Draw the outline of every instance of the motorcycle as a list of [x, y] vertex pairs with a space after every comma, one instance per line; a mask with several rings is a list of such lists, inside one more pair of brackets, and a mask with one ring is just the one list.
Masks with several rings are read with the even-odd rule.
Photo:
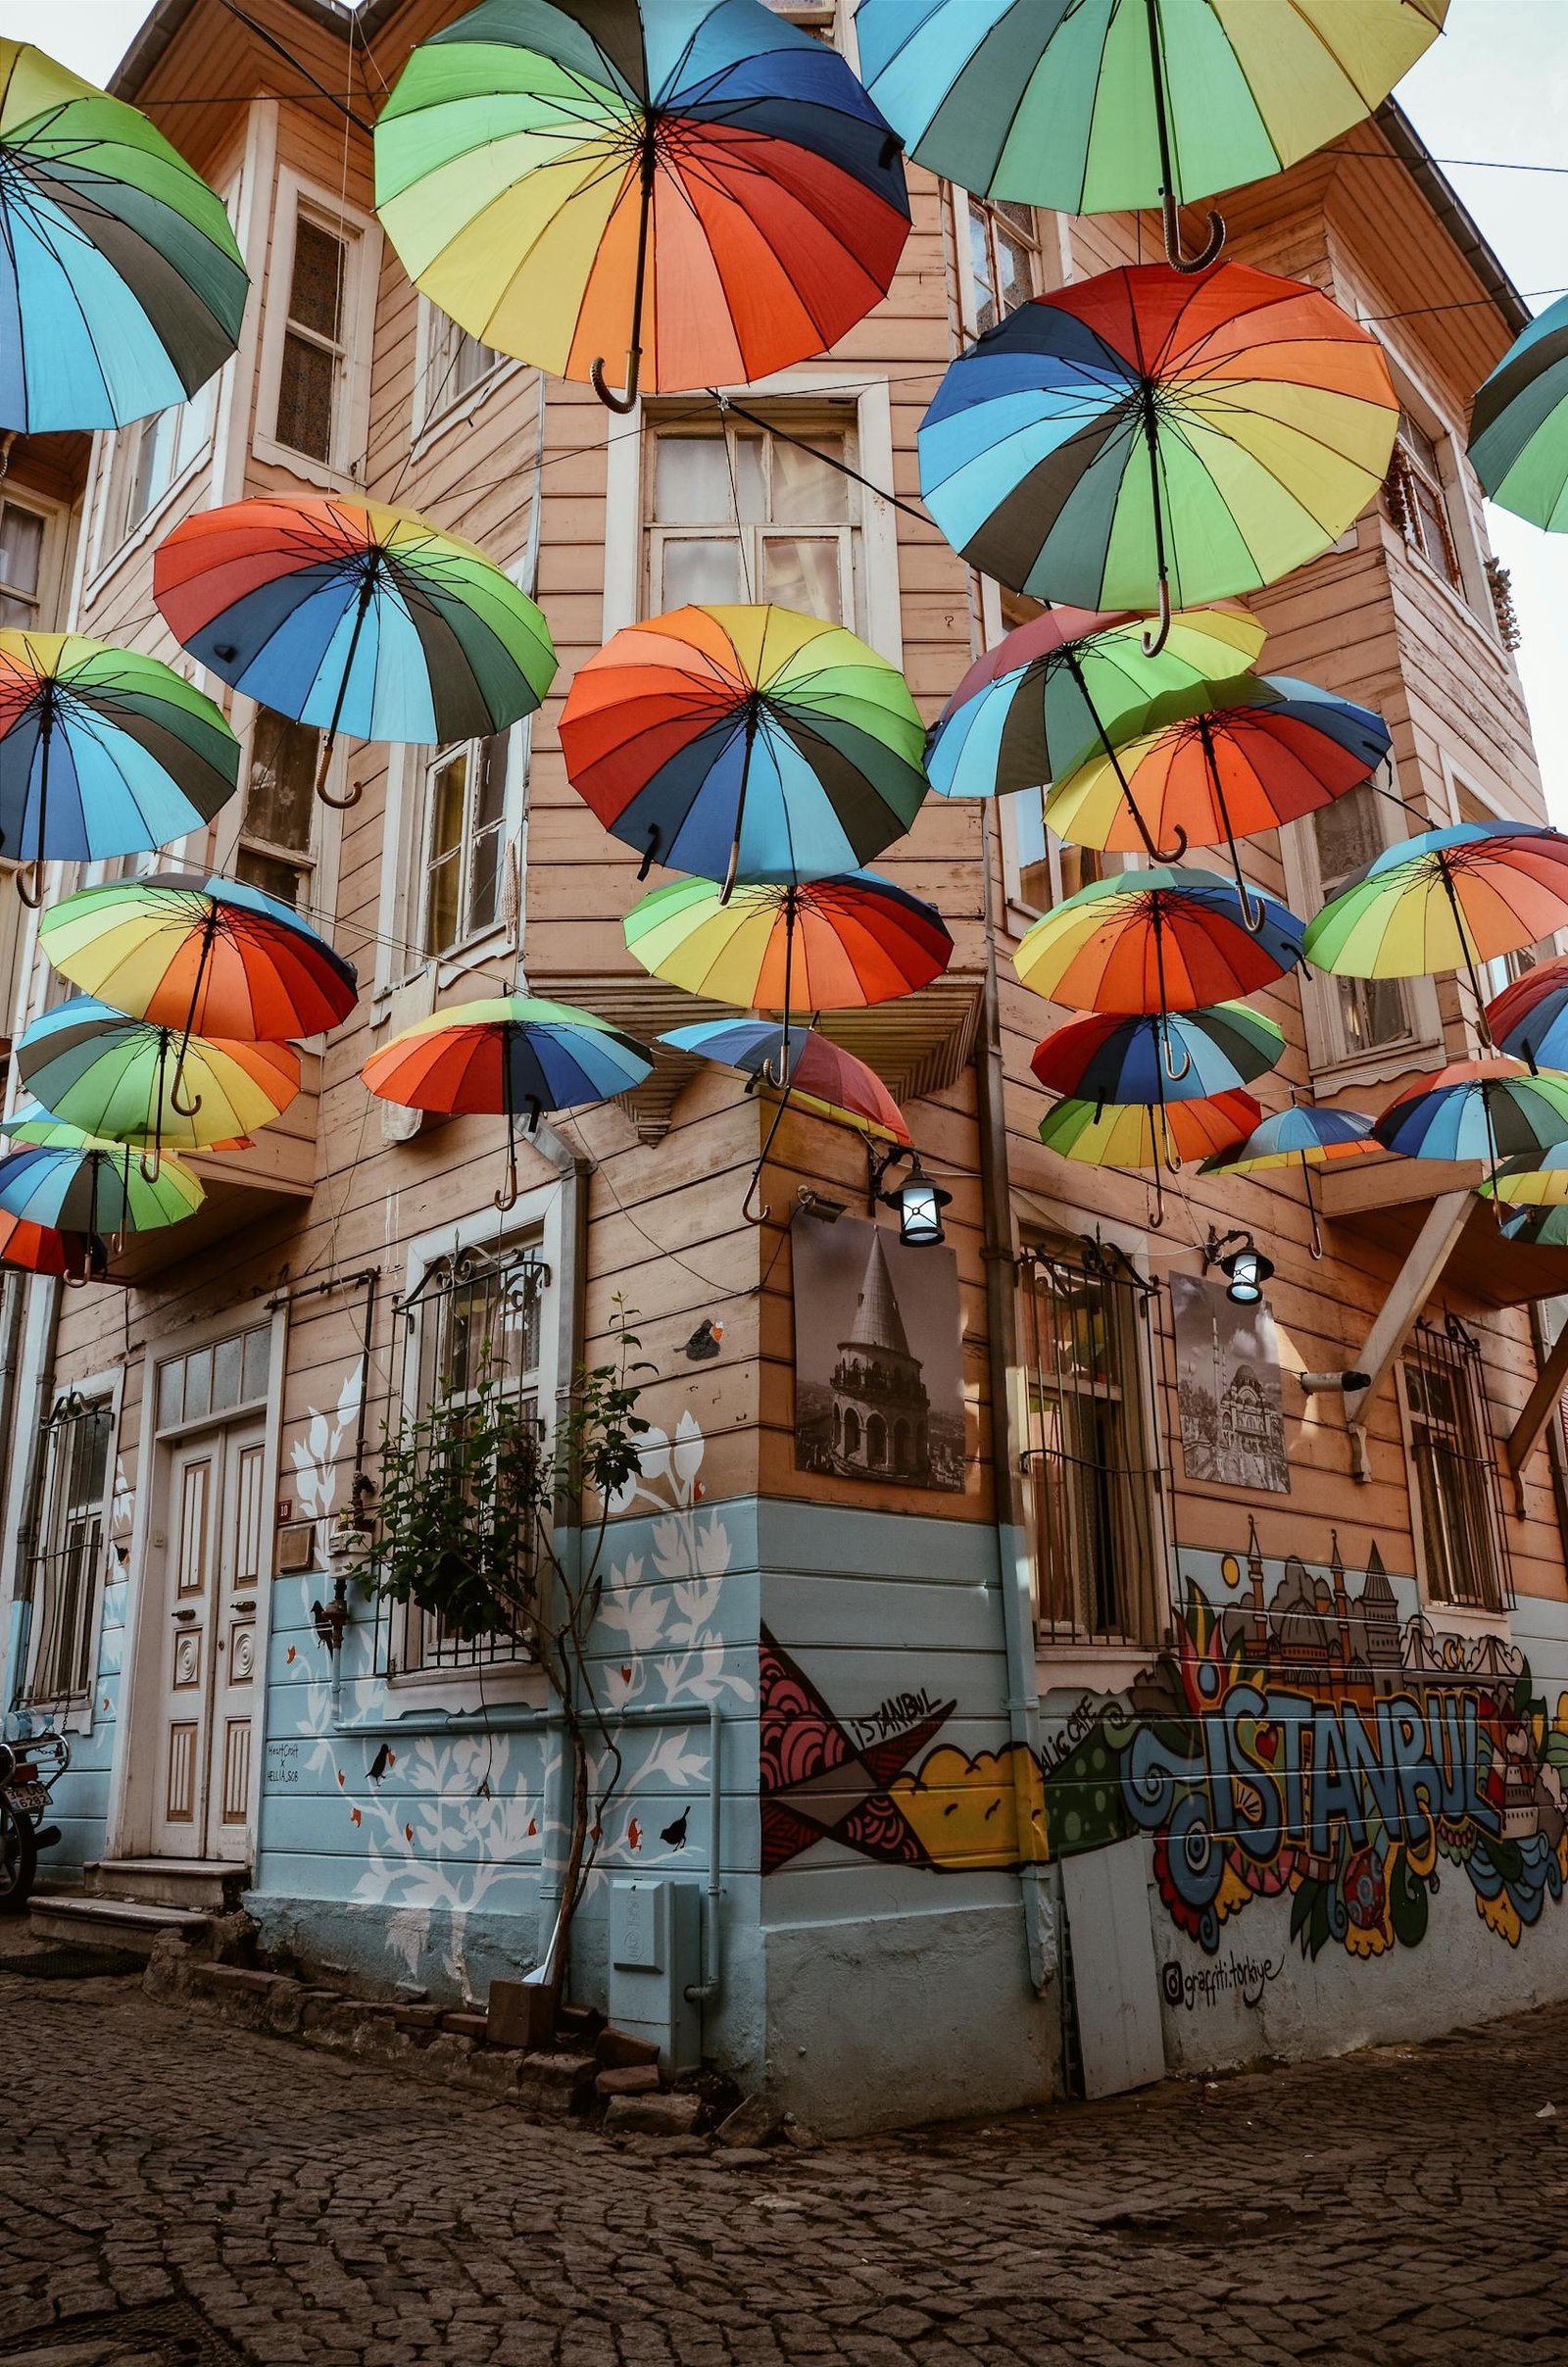
[[61, 1839], [59, 1829], [42, 1821], [49, 1808], [53, 1789], [70, 1765], [70, 1747], [63, 1734], [45, 1732], [11, 1744], [0, 1742], [0, 1916], [24, 1912], [36, 1879], [38, 1851]]

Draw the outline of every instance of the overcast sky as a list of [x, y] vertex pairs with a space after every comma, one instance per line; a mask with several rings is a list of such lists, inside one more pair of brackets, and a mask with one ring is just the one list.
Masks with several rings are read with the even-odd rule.
[[[1479, 165], [1446, 164], [1450, 179], [1516, 284], [1538, 311], [1568, 283], [1568, 0], [1451, 0], [1448, 30], [1400, 86], [1399, 97], [1439, 160], [1481, 159]], [[1568, 615], [1568, 536], [1548, 536], [1495, 510], [1492, 515], [1493, 544], [1512, 572], [1524, 637], [1520, 659], [1554, 819], [1568, 827], [1568, 667], [1564, 622]], [[35, 40], [46, 19], [48, 48], [78, 73], [104, 79], [150, 10], [143, 0], [0, 0], [0, 32]], [[1556, 173], [1516, 169], [1528, 165], [1556, 166]]]

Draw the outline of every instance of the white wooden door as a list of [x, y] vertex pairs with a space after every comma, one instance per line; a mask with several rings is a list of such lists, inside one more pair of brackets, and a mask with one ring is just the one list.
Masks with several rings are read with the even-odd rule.
[[170, 1460], [166, 1562], [167, 1629], [162, 1726], [162, 1766], [153, 1840], [159, 1854], [243, 1861], [248, 1853], [247, 1817], [258, 1672], [256, 1661], [256, 1620], [263, 1574], [265, 1432], [259, 1422], [182, 1442]]
[[1123, 2092], [1163, 2079], [1165, 2068], [1159, 1991], [1150, 1904], [1151, 1860], [1149, 1841], [1139, 1837], [1061, 1860], [1062, 1898], [1067, 1919], [1085, 2096], [1090, 2099]]

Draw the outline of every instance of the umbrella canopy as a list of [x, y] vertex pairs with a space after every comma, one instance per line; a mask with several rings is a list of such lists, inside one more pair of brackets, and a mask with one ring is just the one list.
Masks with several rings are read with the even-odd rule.
[[400, 1106], [443, 1112], [505, 1114], [508, 1127], [508, 1177], [496, 1207], [510, 1208], [518, 1197], [514, 1122], [526, 1110], [530, 1132], [542, 1113], [596, 1104], [636, 1087], [652, 1072], [652, 1056], [641, 1043], [589, 1011], [523, 995], [480, 1000], [440, 1011], [395, 1035], [366, 1060], [361, 1073], [371, 1092]]
[[799, 885], [751, 885], [737, 888], [726, 906], [717, 887], [701, 879], [676, 881], [650, 893], [629, 913], [624, 924], [627, 947], [646, 970], [678, 986], [748, 1011], [758, 1008], [789, 1013], [860, 1008], [910, 994], [942, 974], [952, 957], [953, 940], [936, 909], [873, 872], [858, 870], [833, 879]]
[[1259, 589], [1331, 547], [1384, 481], [1400, 415], [1386, 359], [1373, 337], [1313, 286], [1227, 263], [1194, 279], [1162, 264], [1114, 270], [1023, 303], [951, 366], [918, 432], [922, 496], [946, 537], [974, 567], [1022, 592], [1089, 607], [1162, 610]]
[[[98, 1139], [149, 1142], [154, 1150], [203, 1150], [251, 1133], [274, 1119], [299, 1093], [299, 1057], [288, 1044], [208, 1040], [193, 1035], [183, 1046], [179, 1030], [128, 1017], [95, 998], [78, 995], [30, 1021], [14, 1049], [17, 1070], [43, 1110]], [[176, 1069], [181, 1067], [188, 1106], [182, 1110], [172, 1098]]]
[[0, 428], [28, 432], [113, 427], [184, 401], [220, 369], [236, 348], [249, 281], [221, 202], [137, 109], [106, 94], [30, 45], [0, 39]]
[[1022, 983], [1049, 999], [1078, 1009], [1128, 1015], [1192, 1011], [1236, 999], [1279, 978], [1301, 958], [1301, 923], [1282, 903], [1258, 893], [1261, 926], [1255, 930], [1233, 883], [1204, 870], [1156, 867], [1096, 880], [1036, 922], [1017, 947], [1013, 961]]
[[42, 1275], [78, 1278], [84, 1275], [87, 1262], [85, 1245], [81, 1237], [0, 1212], [0, 1263]]
[[1162, 1017], [1096, 1015], [1062, 1025], [1037, 1047], [1030, 1064], [1040, 1084], [1054, 1094], [1100, 1104], [1145, 1105], [1204, 1099], [1238, 1089], [1272, 1069], [1283, 1056], [1286, 1041], [1281, 1026], [1242, 1004], [1231, 1004]]
[[1501, 506], [1551, 531], [1568, 531], [1568, 297], [1563, 297], [1532, 322], [1479, 390], [1473, 407], [1469, 456], [1488, 494]]
[[162, 1229], [194, 1213], [205, 1197], [197, 1177], [175, 1157], [165, 1158], [156, 1175], [145, 1175], [132, 1147], [86, 1138], [77, 1144], [23, 1146], [0, 1159], [0, 1210], [33, 1223], [96, 1238], [106, 1233]]
[[1060, 1100], [1039, 1124], [1041, 1143], [1060, 1157], [1099, 1166], [1153, 1170], [1155, 1190], [1154, 1226], [1163, 1222], [1164, 1197], [1161, 1170], [1178, 1173], [1187, 1159], [1202, 1159], [1246, 1136], [1262, 1115], [1258, 1102], [1245, 1091], [1231, 1091], [1212, 1098], [1165, 1104], [1104, 1104], [1076, 1098]]
[[1502, 1058], [1454, 1063], [1410, 1081], [1388, 1105], [1374, 1123], [1373, 1134], [1382, 1147], [1407, 1157], [1454, 1160], [1483, 1160], [1494, 1172], [1504, 1158], [1536, 1155], [1568, 1140], [1568, 1076], [1532, 1075], [1522, 1062]]
[[[906, 1145], [911, 1139], [904, 1114], [876, 1071], [812, 1029], [793, 1026], [782, 1032], [771, 1020], [744, 1019], [701, 1022], [665, 1033], [660, 1040], [674, 1049], [696, 1055], [748, 1076], [750, 1086], [761, 1083], [786, 1091], [793, 1105]], [[782, 1070], [776, 1065], [782, 1050], [786, 1063]]]
[[1533, 966], [1501, 990], [1487, 1007], [1486, 1019], [1495, 1049], [1538, 1067], [1568, 1070], [1568, 956], [1558, 956]]
[[1200, 1173], [1261, 1174], [1297, 1165], [1300, 1172], [1311, 1223], [1311, 1256], [1320, 1260], [1324, 1253], [1318, 1209], [1312, 1183], [1312, 1168], [1375, 1156], [1381, 1147], [1372, 1137], [1372, 1120], [1355, 1111], [1295, 1105], [1264, 1118], [1244, 1141], [1205, 1159]]
[[0, 630], [0, 850], [13, 861], [93, 860], [154, 848], [205, 825], [236, 789], [239, 744], [218, 706], [160, 661], [79, 636]]
[[590, 380], [607, 400], [602, 358], [629, 349], [627, 388], [612, 407], [628, 410], [641, 382], [644, 392], [747, 382], [824, 351], [885, 295], [909, 227], [900, 144], [840, 55], [752, 0], [488, 0], [416, 48], [375, 126], [376, 208], [411, 277], [476, 338], [565, 377]]
[[1568, 921], [1568, 836], [1533, 823], [1496, 820], [1485, 824], [1463, 823], [1415, 835], [1385, 850], [1312, 919], [1305, 933], [1304, 958], [1315, 966], [1343, 975], [1387, 977], [1420, 975], [1464, 967], [1481, 1011], [1487, 1008], [1475, 964], [1533, 945]]
[[1508, 1206], [1543, 1209], [1568, 1207], [1568, 1140], [1554, 1144], [1542, 1153], [1511, 1157], [1499, 1164], [1494, 1174], [1478, 1188], [1483, 1194]]
[[1500, 1228], [1503, 1238], [1534, 1246], [1568, 1247], [1568, 1207], [1553, 1206], [1549, 1207], [1515, 1207], [1503, 1217]]
[[[1241, 673], [1256, 661], [1266, 637], [1264, 628], [1240, 611], [1193, 611], [1176, 615], [1160, 654], [1152, 657], [1144, 650], [1142, 617], [1060, 608], [1019, 626], [970, 667], [938, 719], [926, 758], [932, 788], [944, 796], [980, 795], [1042, 788], [1075, 770], [1097, 748], [1114, 765], [1116, 728], [1160, 696]], [[1154, 859], [1154, 842], [1144, 833], [1138, 842]], [[1135, 829], [1142, 817], [1129, 806]]]
[[873, 96], [920, 163], [971, 192], [1080, 214], [1152, 207], [1167, 192], [1180, 203], [1276, 173], [1372, 113], [1439, 33], [1448, 0], [1246, 0], [1241, 8], [1167, 0], [862, 0], [857, 19], [861, 69]]
[[1045, 821], [1062, 837], [1094, 847], [1135, 852], [1151, 838], [1183, 852], [1189, 845], [1228, 847], [1239, 887], [1245, 888], [1235, 841], [1312, 813], [1368, 778], [1389, 755], [1388, 728], [1377, 714], [1294, 677], [1242, 674], [1218, 683], [1197, 685], [1154, 701], [1118, 740], [1113, 752], [1095, 751], [1046, 799]]
[[571, 783], [609, 830], [654, 862], [731, 883], [817, 879], [857, 866], [907, 830], [925, 795], [924, 725], [902, 674], [844, 627], [769, 605], [715, 607], [688, 607], [622, 630], [576, 673], [561, 717], [562, 744]]
[[435, 745], [493, 734], [538, 709], [556, 673], [557, 658], [543, 613], [477, 547], [406, 511], [360, 499], [323, 496], [259, 497], [190, 515], [159, 544], [154, 563], [154, 598], [176, 639], [223, 680], [275, 711], [323, 731], [318, 790], [339, 729], [362, 738]]
[[310, 1035], [335, 1026], [354, 1009], [357, 992], [356, 970], [288, 907], [247, 884], [200, 873], [167, 873], [105, 884], [79, 892], [47, 911], [39, 924], [39, 941], [52, 963], [77, 987], [134, 1017], [206, 1037], [257, 1043]]

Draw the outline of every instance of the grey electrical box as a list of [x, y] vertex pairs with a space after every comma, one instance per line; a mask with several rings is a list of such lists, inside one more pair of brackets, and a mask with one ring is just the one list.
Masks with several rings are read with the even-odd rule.
[[662, 2066], [670, 2074], [698, 2068], [701, 2060], [701, 2009], [684, 1993], [702, 1980], [702, 1891], [696, 1883], [653, 1876], [612, 1878], [611, 1886], [609, 2012], [613, 2027], [659, 2045]]

